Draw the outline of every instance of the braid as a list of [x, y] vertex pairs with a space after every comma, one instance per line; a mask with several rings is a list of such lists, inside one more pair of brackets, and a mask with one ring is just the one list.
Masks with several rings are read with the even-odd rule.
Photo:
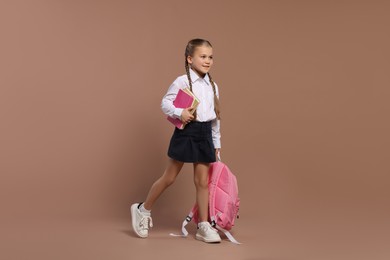
[[185, 67], [187, 76], [188, 79], [191, 92], [192, 92], [192, 81], [190, 75], [190, 71], [188, 62], [186, 59], [185, 63]]
[[221, 119], [220, 114], [220, 107], [219, 100], [216, 93], [216, 87], [214, 81], [213, 81], [211, 76], [210, 73], [208, 73], [209, 79], [213, 89], [214, 95], [214, 110], [218, 119]]
[[[187, 59], [185, 61], [185, 67], [188, 80], [189, 81], [190, 91], [193, 92], [192, 87], [192, 81], [190, 76], [190, 72], [189, 65]], [[194, 120], [195, 120], [197, 116], [196, 109], [193, 114], [194, 118]]]

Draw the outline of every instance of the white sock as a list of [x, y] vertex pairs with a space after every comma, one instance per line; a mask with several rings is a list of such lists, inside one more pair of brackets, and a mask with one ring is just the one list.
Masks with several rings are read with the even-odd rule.
[[200, 222], [198, 223], [198, 227], [202, 226], [203, 225], [207, 225], [208, 222], [206, 221], [204, 222]]
[[140, 211], [144, 213], [151, 213], [151, 210], [149, 210], [145, 209], [144, 204], [143, 202], [139, 208]]

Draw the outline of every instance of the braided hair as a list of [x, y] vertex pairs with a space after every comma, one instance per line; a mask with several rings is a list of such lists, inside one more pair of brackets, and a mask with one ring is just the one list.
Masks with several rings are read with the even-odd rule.
[[[187, 59], [188, 57], [193, 55], [196, 48], [197, 47], [204, 45], [209, 47], [213, 47], [209, 41], [202, 39], [196, 38], [198, 39], [193, 39], [189, 41], [186, 47], [185, 52], [185, 66], [187, 77], [188, 79], [191, 92], [192, 92], [192, 81], [190, 75], [190, 67]], [[218, 119], [220, 119], [220, 109], [219, 100], [216, 93], [216, 87], [214, 82], [209, 72], [208, 75], [213, 89], [214, 95], [214, 110]], [[196, 109], [194, 113], [194, 118], [196, 118]]]

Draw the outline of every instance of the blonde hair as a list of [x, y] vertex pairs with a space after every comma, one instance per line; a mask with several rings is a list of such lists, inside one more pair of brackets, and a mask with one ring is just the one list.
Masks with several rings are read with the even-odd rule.
[[[189, 41], [186, 47], [185, 52], [185, 66], [186, 72], [190, 87], [191, 92], [192, 90], [192, 81], [190, 75], [190, 67], [187, 59], [189, 55], [190, 56], [192, 57], [194, 53], [196, 48], [200, 46], [205, 46], [212, 47], [211, 43], [209, 41], [202, 39], [196, 38], [198, 39], [193, 39]], [[214, 110], [218, 119], [220, 119], [220, 105], [219, 100], [216, 93], [216, 87], [214, 82], [209, 72], [208, 74], [213, 90], [214, 94]], [[196, 110], [194, 113], [194, 117], [196, 118]]]

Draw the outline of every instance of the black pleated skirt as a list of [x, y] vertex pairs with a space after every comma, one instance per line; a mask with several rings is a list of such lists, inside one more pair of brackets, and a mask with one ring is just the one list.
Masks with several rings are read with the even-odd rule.
[[173, 159], [178, 161], [185, 162], [190, 162], [194, 163], [199, 162], [208, 163], [215, 162], [216, 160], [214, 147], [212, 139], [212, 134], [211, 121], [207, 122], [201, 122], [193, 121], [186, 125], [183, 130], [176, 128], [175, 129], [171, 139], [168, 151], [168, 156]]

